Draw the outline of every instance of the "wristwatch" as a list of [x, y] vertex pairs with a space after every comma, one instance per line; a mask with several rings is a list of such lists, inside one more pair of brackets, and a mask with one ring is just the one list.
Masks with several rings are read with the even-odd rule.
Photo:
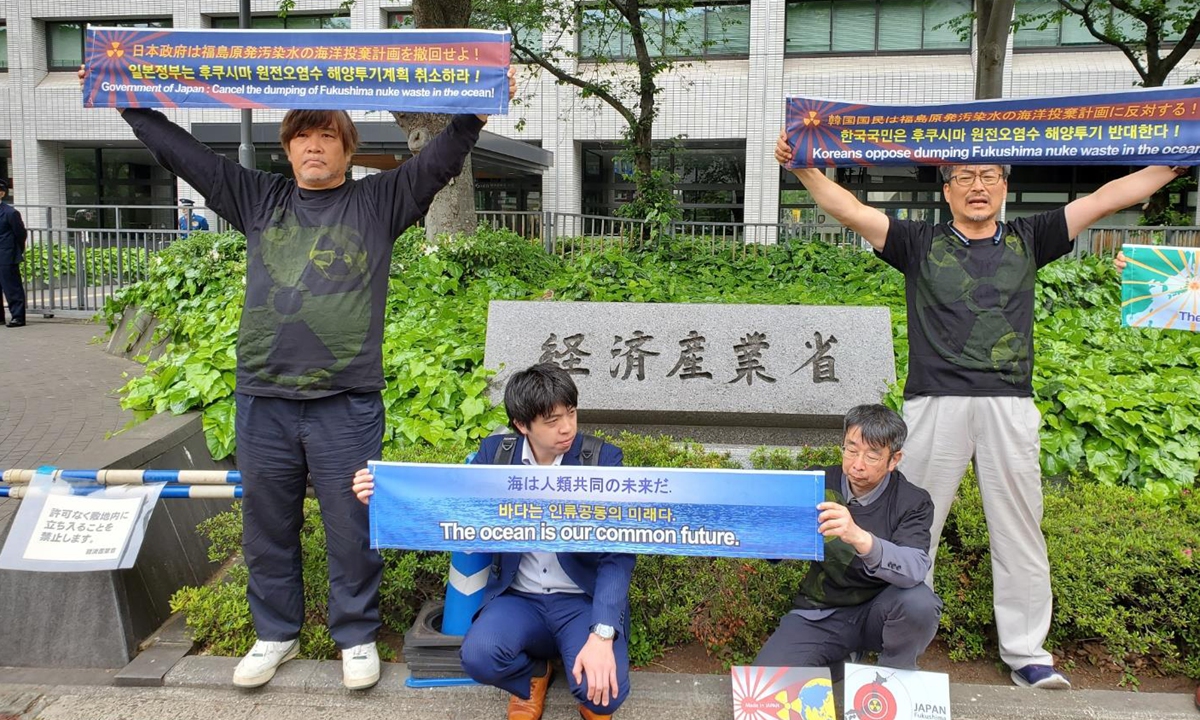
[[591, 632], [604, 640], [611, 640], [616, 636], [616, 631], [614, 627], [605, 624], [597, 623], [591, 627]]

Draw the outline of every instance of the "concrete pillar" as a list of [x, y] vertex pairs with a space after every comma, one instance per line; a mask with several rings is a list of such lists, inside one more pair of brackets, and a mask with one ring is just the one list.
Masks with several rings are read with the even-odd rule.
[[778, 222], [780, 181], [778, 165], [773, 156], [775, 142], [784, 117], [783, 78], [783, 53], [785, 29], [785, 2], [756, 2], [751, 4], [750, 35], [751, 39], [746, 126], [746, 178], [744, 216], [746, 224], [765, 223], [772, 227], [747, 229], [747, 240], [757, 242], [774, 242], [777, 236], [774, 225]]

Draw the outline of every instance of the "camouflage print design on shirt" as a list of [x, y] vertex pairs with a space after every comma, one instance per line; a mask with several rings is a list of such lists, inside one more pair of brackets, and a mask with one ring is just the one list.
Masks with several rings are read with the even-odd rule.
[[368, 254], [360, 232], [346, 225], [301, 227], [293, 214], [277, 207], [259, 242], [249, 249], [247, 274], [266, 273], [267, 282], [249, 281], [239, 334], [238, 353], [243, 367], [261, 381], [304, 391], [331, 388], [331, 380], [361, 354], [369, 334], [371, 307]]
[[[826, 586], [827, 580], [838, 586], [842, 586], [851, 563], [856, 557], [856, 552], [852, 546], [836, 537], [824, 537], [824, 560], [811, 563], [801, 583], [799, 593], [811, 601], [817, 607], [827, 607]], [[847, 501], [839, 492], [826, 488], [825, 501], [845, 505]], [[861, 599], [855, 597], [847, 604], [856, 604], [867, 601], [878, 593], [878, 589], [865, 590]]]
[[[1014, 384], [1028, 383], [1031, 375], [1031, 328], [1015, 328], [1006, 315], [1005, 309], [1019, 294], [1033, 294], [1037, 265], [1022, 240], [1014, 234], [1008, 233], [990, 265], [976, 262], [977, 277], [972, 275], [966, 263], [968, 254], [992, 248], [967, 248], [956, 238], [941, 234], [935, 237], [916, 288], [915, 314], [922, 331], [932, 347], [945, 361], [966, 369], [999, 373], [1005, 381]], [[947, 322], [947, 314], [958, 322]], [[930, 312], [936, 306], [941, 312]]]

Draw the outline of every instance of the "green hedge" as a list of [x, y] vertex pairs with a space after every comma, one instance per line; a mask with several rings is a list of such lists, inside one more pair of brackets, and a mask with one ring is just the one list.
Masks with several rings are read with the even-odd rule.
[[[1169, 503], [1108, 486], [1076, 484], [1047, 489], [1045, 531], [1048, 538], [1056, 609], [1049, 642], [1070, 658], [1098, 657], [1122, 667], [1132, 677], [1141, 673], [1184, 673], [1200, 679], [1200, 566], [1194, 556], [1200, 524], [1200, 498], [1188, 491]], [[644, 666], [670, 648], [698, 640], [726, 664], [749, 662], [787, 609], [806, 566], [801, 562], [768, 563], [754, 560], [640, 555], [631, 590], [632, 620], [630, 654], [635, 664]], [[941, 633], [956, 660], [994, 653], [989, 552], [979, 493], [969, 478], [950, 514], [939, 555], [935, 585], [945, 604]], [[180, 590], [172, 600], [173, 610], [182, 610], [205, 651], [223, 655], [243, 654], [254, 640], [245, 598], [245, 568], [234, 565], [223, 582]], [[383, 625], [393, 632], [404, 633], [424, 600], [442, 596], [448, 560], [446, 554], [388, 551], [382, 593]], [[303, 536], [306, 619], [301, 650], [306, 657], [329, 658], [336, 652], [325, 628], [327, 571], [323, 535], [314, 501], [308, 501]], [[672, 467], [729, 467], [729, 458], [691, 446], [677, 446], [667, 439], [623, 435], [616, 440], [630, 465]], [[837, 448], [808, 448], [799, 453], [758, 451], [753, 458], [757, 468], [792, 469], [837, 460]], [[201, 531], [213, 539], [212, 556], [216, 561], [235, 556], [240, 538], [240, 516], [235, 511], [206, 522]], [[409, 450], [390, 457], [417, 462], [462, 462], [467, 446], [447, 446], [440, 450]]]
[[[707, 238], [678, 237], [641, 252], [612, 248], [557, 257], [511, 232], [488, 230], [429, 243], [418, 228], [396, 241], [383, 342], [388, 447], [394, 450], [413, 446], [474, 442], [503, 420], [502, 410], [487, 403], [486, 388], [491, 372], [482, 367], [488, 301], [541, 299], [640, 302], [854, 305], [879, 305], [891, 308], [897, 373], [901, 383], [907, 374], [907, 334], [902, 276], [866, 252], [812, 243], [765, 246], [745, 254], [713, 253]], [[1195, 483], [1200, 466], [1200, 390], [1200, 344], [1193, 333], [1119, 327], [1119, 282], [1107, 258], [1056, 261], [1040, 271], [1036, 312], [1034, 384], [1037, 404], [1043, 414], [1041, 466], [1046, 474], [1138, 487], [1163, 499]], [[156, 315], [171, 346], [123, 389], [123, 404], [140, 416], [203, 409], [210, 450], [217, 459], [233, 453], [233, 354], [245, 272], [245, 242], [236, 234], [197, 233], [159, 253], [147, 281], [125, 289], [105, 308], [112, 325], [130, 305]], [[901, 404], [899, 385], [886, 398], [894, 408]]]
[[22, 269], [26, 282], [48, 285], [52, 282], [74, 281], [80, 268], [77, 264], [82, 258], [85, 285], [89, 286], [115, 283], [119, 277], [127, 282], [131, 278], [146, 278], [149, 258], [154, 256], [144, 248], [132, 247], [81, 247], [81, 258], [71, 246], [37, 244], [27, 250]]

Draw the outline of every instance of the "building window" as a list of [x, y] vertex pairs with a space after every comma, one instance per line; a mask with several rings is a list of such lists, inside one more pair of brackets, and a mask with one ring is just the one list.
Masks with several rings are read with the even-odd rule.
[[819, 53], [886, 53], [908, 51], [969, 51], [969, 41], [961, 38], [949, 22], [972, 11], [971, 0], [945, 0], [938, 2], [917, 0], [791, 0], [786, 6], [785, 54]]
[[[304, 15], [292, 14], [282, 17], [276, 14], [268, 15], [255, 15], [250, 18], [250, 29], [279, 29], [302, 30], [335, 29], [351, 29], [351, 18], [347, 15]], [[240, 27], [240, 21], [238, 16], [213, 16], [211, 20], [211, 27], [215, 29], [236, 29]]]
[[[92, 206], [167, 206], [162, 210], [145, 207], [121, 210], [119, 227], [146, 229], [175, 227], [175, 214], [176, 182], [174, 176], [159, 165], [148, 150], [141, 148], [68, 148], [63, 151], [67, 205], [85, 208]], [[116, 211], [108, 207], [93, 214], [92, 227], [118, 227]]]
[[[745, 198], [745, 141], [685, 141], [682, 146], [669, 150], [665, 147], [656, 148], [652, 167], [673, 173], [677, 178], [674, 189], [681, 208], [681, 219], [686, 221], [735, 223], [742, 222]], [[631, 178], [634, 169], [632, 162], [619, 156], [617, 149], [610, 144], [594, 143], [583, 147], [583, 176], [582, 190], [583, 214], [613, 217], [621, 206], [634, 200], [635, 188]]]
[[46, 22], [48, 70], [53, 71], [76, 71], [83, 62], [85, 51], [86, 28], [90, 26], [144, 28], [169, 28], [173, 25], [171, 19], [143, 19], [133, 20], [111, 19], [95, 20], [60, 21]]
[[5, 21], [0, 21], [0, 72], [8, 72], [7, 46], [7, 29]]
[[[515, 39], [522, 45], [537, 53], [542, 52], [542, 28], [518, 28], [515, 33]], [[392, 11], [387, 13], [387, 27], [391, 29], [411, 29], [416, 28], [411, 11]], [[508, 29], [506, 28], [481, 28], [485, 29]]]
[[[1080, 17], [1071, 13], [1064, 13], [1061, 18], [1033, 19], [1061, 9], [1061, 5], [1053, 0], [1018, 0], [1015, 7], [1015, 15], [1022, 20], [1022, 25], [1013, 36], [1013, 48], [1034, 48], [1091, 45], [1095, 46], [1104, 44], [1092, 35]], [[1106, 5], [1094, 15], [1097, 27], [1104, 33], [1111, 27], [1125, 37], [1134, 40], [1145, 37], [1145, 26], [1130, 15]], [[1176, 43], [1182, 36], [1182, 31], [1177, 32], [1166, 22], [1163, 28], [1163, 41]], [[1168, 10], [1178, 10], [1187, 0], [1167, 0]], [[1188, 9], [1187, 13], [1191, 16], [1192, 10]]]
[[[641, 14], [648, 50], [653, 57], [743, 57], [749, 55], [750, 5], [744, 2], [710, 2], [679, 10], [665, 9], [644, 9]], [[635, 57], [636, 53], [628, 24], [617, 11], [598, 8], [584, 8], [579, 15], [579, 45], [581, 57], [590, 58], [618, 59]]]
[[412, 11], [389, 11], [386, 17], [386, 24], [388, 29], [411, 29], [416, 28]]

